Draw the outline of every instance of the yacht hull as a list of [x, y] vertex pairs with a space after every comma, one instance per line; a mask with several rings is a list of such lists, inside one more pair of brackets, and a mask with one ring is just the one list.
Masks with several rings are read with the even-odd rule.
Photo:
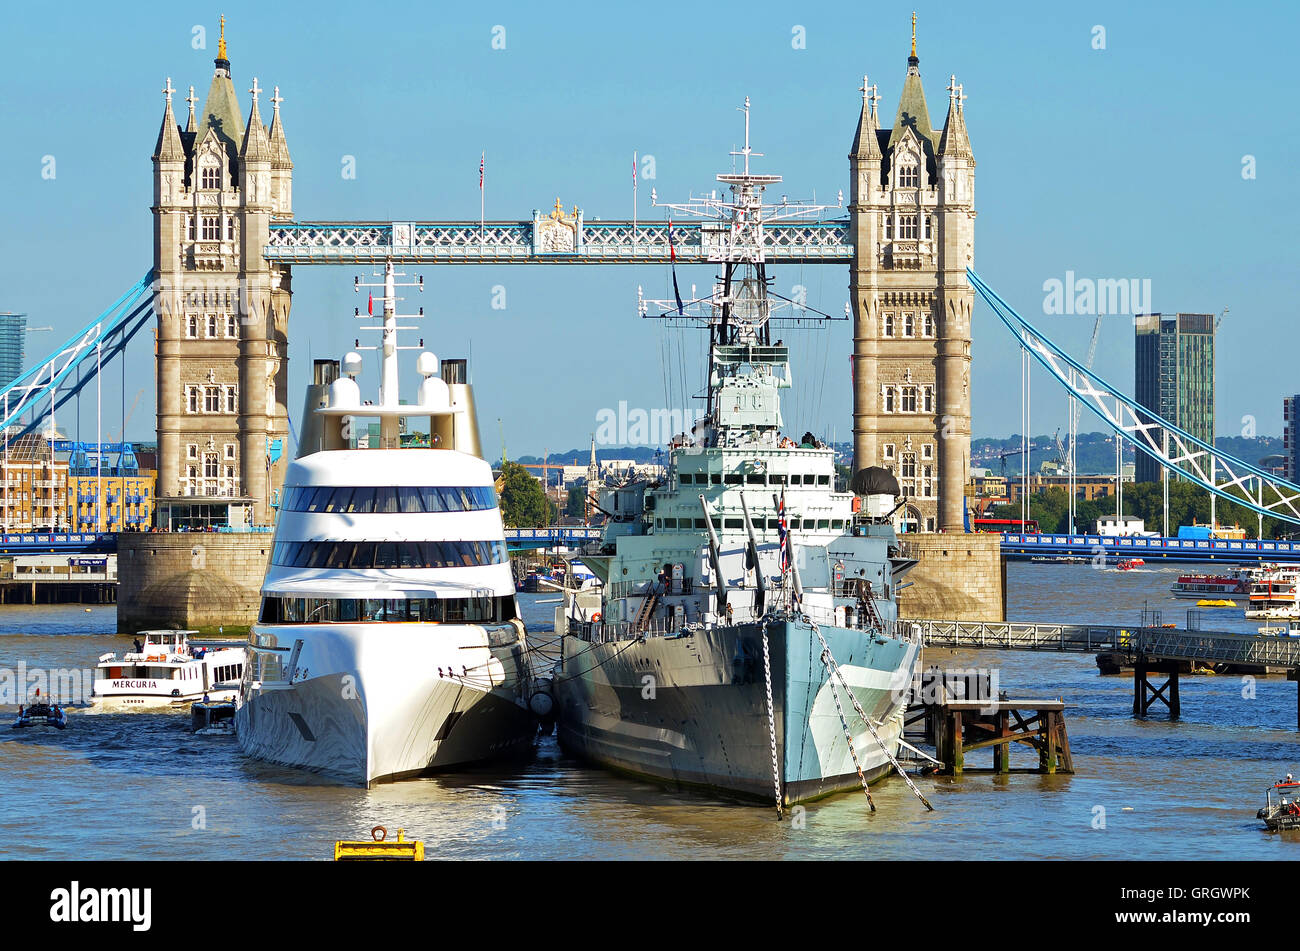
[[[240, 746], [248, 755], [274, 763], [318, 772], [346, 783], [368, 785], [478, 763], [531, 749], [538, 729], [523, 695], [525, 669], [518, 625], [496, 626], [409, 623], [374, 625], [326, 625], [254, 632], [256, 641], [278, 640], [275, 653], [260, 646], [252, 651], [270, 661], [251, 665], [235, 718]], [[301, 641], [292, 670], [283, 671], [284, 680], [256, 680], [278, 661], [287, 663], [297, 640]]]
[[[562, 662], [556, 677], [559, 741], [568, 751], [611, 768], [675, 785], [696, 787], [730, 796], [771, 802], [775, 799], [762, 644], [762, 624], [723, 626], [676, 636], [593, 643], [565, 636]], [[766, 625], [770, 651], [777, 762], [784, 805], [794, 804], [860, 786], [822, 658], [822, 645], [815, 632], [803, 622], [774, 622]], [[897, 754], [907, 694], [918, 655], [918, 645], [858, 630], [825, 626], [819, 628], [859, 704], [879, 726], [876, 731], [891, 755]], [[860, 720], [841, 689], [839, 696], [861, 766], [869, 783], [892, 769], [887, 756]]]

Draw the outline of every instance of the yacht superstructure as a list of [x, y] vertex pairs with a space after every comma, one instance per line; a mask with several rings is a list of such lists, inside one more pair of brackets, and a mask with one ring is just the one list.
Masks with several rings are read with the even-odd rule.
[[[370, 297], [367, 312], [381, 301], [379, 400], [363, 402], [358, 382], [363, 360], [355, 350], [344, 357], [341, 377], [332, 361], [318, 361], [299, 453], [287, 470], [258, 623], [254, 626], [236, 721], [240, 745], [250, 755], [364, 784], [455, 767], [530, 748], [537, 730], [529, 705], [529, 665], [491, 468], [479, 455], [477, 425], [463, 361], [440, 361], [423, 351], [415, 363], [421, 378], [416, 401], [404, 404], [398, 397], [398, 350], [397, 330], [395, 271], [387, 264], [382, 299]], [[402, 446], [401, 420], [428, 421], [428, 448]], [[378, 419], [378, 447], [373, 433], [360, 427], [366, 418]]]

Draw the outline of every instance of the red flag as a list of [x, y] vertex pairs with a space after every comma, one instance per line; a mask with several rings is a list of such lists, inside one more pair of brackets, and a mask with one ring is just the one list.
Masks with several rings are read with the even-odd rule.
[[373, 293], [371, 292], [368, 296], [368, 314], [373, 316]]
[[482, 190], [484, 183], [484, 168], [485, 152], [481, 154], [480, 169], [480, 189]]

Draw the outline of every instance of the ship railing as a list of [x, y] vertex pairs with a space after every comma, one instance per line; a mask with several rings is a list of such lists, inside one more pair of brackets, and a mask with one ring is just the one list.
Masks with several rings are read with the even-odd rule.
[[[642, 625], [632, 621], [604, 621], [586, 622], [569, 619], [567, 633], [593, 643], [602, 643], [642, 637], [677, 635], [684, 633], [684, 629], [696, 629], [706, 626], [697, 621], [691, 621], [684, 625], [680, 620], [669, 621], [664, 618], [654, 618]], [[877, 624], [866, 622], [866, 618], [861, 616], [854, 621], [853, 629], [869, 632], [875, 631], [882, 636], [903, 642], [921, 644], [923, 639], [923, 628], [921, 624], [907, 620], [887, 621]], [[804, 617], [820, 625], [832, 626], [839, 623], [834, 616], [822, 611], [805, 612]]]
[[682, 578], [680, 579], [669, 579], [666, 583], [657, 581], [614, 581], [609, 587], [607, 597], [611, 599], [624, 599], [632, 597], [642, 597], [652, 592], [662, 595], [690, 595], [694, 593], [694, 578]]

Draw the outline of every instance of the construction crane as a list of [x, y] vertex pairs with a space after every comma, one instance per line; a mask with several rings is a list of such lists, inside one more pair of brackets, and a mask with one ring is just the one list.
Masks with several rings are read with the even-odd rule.
[[1004, 479], [1007, 474], [1007, 469], [1006, 462], [1007, 458], [1022, 455], [1031, 456], [1033, 449], [1032, 444], [1028, 450], [1022, 449], [1010, 450], [1000, 453], [1001, 471], [1001, 475]]

